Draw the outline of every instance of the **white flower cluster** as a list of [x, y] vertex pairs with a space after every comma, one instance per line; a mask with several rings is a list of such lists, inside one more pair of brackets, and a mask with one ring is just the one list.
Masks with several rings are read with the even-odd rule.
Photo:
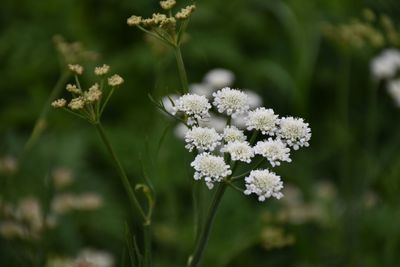
[[[166, 111], [172, 114], [185, 122], [177, 126], [176, 133], [185, 139], [185, 148], [198, 154], [190, 165], [195, 169], [194, 180], [204, 180], [208, 188], [212, 188], [216, 184], [224, 181], [232, 182], [236, 164], [251, 164], [257, 157], [260, 164], [268, 162], [271, 167], [280, 166], [282, 162], [291, 162], [290, 154], [291, 149], [296, 150], [300, 148], [309, 146], [309, 141], [311, 137], [311, 130], [308, 125], [302, 118], [286, 117], [281, 117], [272, 110], [264, 107], [259, 107], [261, 100], [254, 101], [250, 95], [244, 91], [227, 87], [231, 85], [234, 77], [223, 71], [219, 70], [206, 75], [205, 84], [197, 84], [192, 90], [196, 89], [196, 93], [191, 92], [180, 97], [175, 95], [168, 96], [163, 99], [163, 105]], [[267, 169], [252, 169], [253, 164], [247, 166], [248, 172], [239, 176], [244, 178], [246, 188], [244, 194], [256, 194], [259, 200], [263, 201], [271, 197], [279, 198], [283, 196], [281, 192], [283, 184], [279, 176]], [[214, 91], [216, 86], [221, 86], [222, 89]], [[257, 133], [259, 141], [255, 144]], [[249, 142], [247, 136], [252, 136]]]
[[370, 67], [373, 78], [378, 81], [386, 81], [386, 85], [388, 93], [394, 101], [396, 106], [400, 107], [400, 80], [398, 75], [400, 70], [400, 51], [395, 49], [386, 49], [377, 56], [371, 60]]
[[211, 106], [206, 97], [194, 94], [186, 94], [177, 99], [173, 108], [173, 112], [174, 116], [177, 112], [184, 112], [188, 117], [188, 125], [194, 125], [199, 120], [203, 120], [210, 117], [209, 110]]
[[219, 156], [215, 156], [205, 152], [204, 153], [197, 155], [195, 159], [190, 165], [195, 169], [194, 180], [199, 180], [203, 177], [209, 189], [213, 188], [215, 182], [221, 182], [223, 178], [224, 178], [231, 174], [230, 166], [225, 163], [223, 157]]

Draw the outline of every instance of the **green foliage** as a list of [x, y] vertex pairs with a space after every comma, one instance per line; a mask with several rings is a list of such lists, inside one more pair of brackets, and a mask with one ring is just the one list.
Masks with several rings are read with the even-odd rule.
[[[235, 87], [252, 89], [263, 97], [265, 104], [281, 113], [302, 116], [309, 122], [313, 132], [310, 148], [295, 156], [295, 164], [280, 166], [279, 170], [287, 183], [295, 186], [301, 196], [293, 205], [274, 200], [263, 203], [243, 197], [236, 190], [228, 192], [218, 212], [203, 266], [397, 266], [400, 247], [400, 231], [396, 224], [400, 218], [400, 140], [399, 109], [394, 106], [383, 85], [373, 83], [369, 73], [369, 61], [378, 52], [373, 49], [351, 50], [342, 49], [323, 36], [321, 29], [324, 23], [346, 23], [353, 17], [361, 16], [363, 5], [360, 1], [297, 1], [234, 0], [230, 1], [200, 1], [191, 21], [187, 38], [181, 48], [190, 83], [199, 82], [208, 70], [219, 66], [232, 70], [237, 76]], [[23, 153], [24, 147], [50, 93], [62, 73], [52, 39], [55, 34], [62, 34], [69, 41], [80, 41], [84, 46], [101, 54], [98, 64], [106, 63], [126, 81], [115, 93], [103, 115], [103, 125], [129, 177], [140, 184], [150, 179], [154, 188], [156, 200], [153, 218], [153, 234], [154, 266], [184, 266], [193, 244], [192, 171], [189, 166], [193, 156], [183, 148], [183, 143], [174, 134], [175, 124], [155, 107], [148, 94], [157, 98], [181, 90], [173, 51], [149, 39], [141, 32], [128, 27], [125, 20], [132, 14], [149, 15], [159, 8], [157, 1], [140, 0], [130, 1], [77, 1], [65, 0], [19, 1], [5, 0], [0, 11], [0, 77], [0, 158], [10, 155], [18, 160], [18, 173], [0, 172], [0, 200], [15, 203], [25, 196], [36, 196], [44, 207], [52, 189], [46, 183], [53, 168], [64, 167], [73, 171], [75, 182], [68, 190], [72, 192], [96, 192], [102, 196], [104, 205], [96, 211], [77, 211], [65, 216], [57, 228], [48, 232], [43, 240], [28, 242], [0, 238], [0, 259], [2, 266], [31, 266], [32, 262], [43, 262], [47, 257], [57, 255], [74, 257], [85, 246], [112, 252], [118, 264], [123, 257], [126, 265], [139, 261], [140, 256], [124, 253], [124, 246], [134, 247], [141, 237], [126, 239], [126, 232], [137, 230], [141, 225], [131, 225], [126, 229], [125, 222], [137, 219], [132, 213], [117, 174], [96, 133], [89, 125], [62, 112], [51, 110], [43, 134], [29, 152]], [[268, 247], [264, 245], [262, 231], [276, 226], [295, 237], [294, 243], [283, 247]], [[397, 27], [400, 22], [396, 16], [400, 11], [397, 1], [366, 1], [376, 12], [389, 14]], [[201, 188], [205, 208], [213, 195], [205, 188]], [[307, 220], [299, 220], [283, 212], [300, 212]], [[317, 186], [328, 180], [329, 187]]]

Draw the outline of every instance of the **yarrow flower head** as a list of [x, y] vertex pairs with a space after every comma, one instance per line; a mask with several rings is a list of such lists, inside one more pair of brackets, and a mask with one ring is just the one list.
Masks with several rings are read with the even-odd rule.
[[80, 96], [81, 97], [73, 98], [68, 105], [68, 107], [72, 109], [72, 110], [76, 110], [83, 109], [86, 103], [84, 97]]
[[290, 155], [290, 150], [286, 145], [286, 144], [279, 139], [274, 140], [270, 138], [266, 141], [260, 141], [254, 146], [254, 150], [255, 154], [261, 155], [267, 159], [273, 167], [275, 166], [279, 166], [281, 161], [291, 162]]
[[214, 93], [213, 92], [214, 100], [213, 104], [217, 107], [219, 113], [225, 112], [229, 115], [233, 115], [234, 116], [246, 112], [249, 108], [249, 101], [248, 97], [245, 93], [241, 91], [236, 89], [232, 89], [228, 87], [226, 87]]
[[99, 88], [99, 86], [97, 83], [92, 86], [84, 93], [84, 97], [87, 102], [92, 103], [96, 101], [100, 100], [101, 96], [102, 96], [102, 92]]
[[114, 75], [109, 78], [108, 79], [108, 84], [111, 86], [115, 87], [121, 85], [124, 81], [122, 77], [116, 74]]
[[77, 64], [69, 64], [68, 67], [70, 70], [71, 71], [76, 74], [79, 75], [81, 75], [82, 74], [84, 69], [83, 68], [81, 65]]
[[66, 103], [66, 100], [62, 98], [54, 101], [53, 101], [51, 105], [52, 105], [52, 107], [56, 108], [60, 108], [65, 107]]
[[309, 124], [304, 122], [303, 118], [286, 117], [282, 117], [279, 121], [280, 126], [277, 135], [282, 139], [286, 141], [288, 145], [292, 147], [296, 150], [303, 146], [308, 147], [309, 145], [308, 141], [311, 139], [311, 129], [309, 128]]
[[202, 151], [212, 151], [219, 145], [222, 138], [213, 128], [206, 128], [198, 127], [194, 126], [191, 130], [187, 131], [185, 136], [185, 140], [187, 144], [185, 147], [191, 151], [195, 148]]
[[270, 170], [255, 170], [251, 171], [249, 176], [245, 178], [246, 188], [247, 189], [243, 192], [247, 195], [254, 194], [258, 195], [258, 201], [264, 201], [268, 198], [273, 197], [280, 199], [284, 195], [280, 192], [283, 188], [283, 184], [280, 177], [274, 173], [269, 171]]
[[241, 141], [245, 141], [246, 139], [246, 137], [243, 132], [234, 126], [226, 126], [222, 135], [225, 142], [230, 143], [228, 142]]
[[196, 8], [196, 6], [194, 5], [190, 5], [183, 8], [177, 13], [176, 12], [175, 18], [179, 20], [184, 20], [189, 18]]
[[66, 89], [69, 92], [75, 94], [80, 94], [78, 95], [82, 94], [82, 90], [80, 89], [75, 85], [71, 84], [67, 84]]
[[105, 64], [104, 64], [101, 66], [97, 67], [96, 66], [94, 71], [95, 75], [100, 76], [102, 76], [108, 73], [110, 69], [110, 66]]
[[189, 116], [188, 123], [190, 126], [196, 124], [196, 120], [201, 120], [210, 117], [209, 110], [211, 106], [206, 97], [193, 94], [185, 94], [178, 99], [175, 104], [174, 110], [174, 114], [179, 111], [184, 113]]
[[271, 136], [275, 135], [276, 131], [277, 131], [278, 115], [275, 115], [273, 110], [271, 109], [266, 109], [262, 107], [249, 112], [246, 120], [247, 130], [253, 130], [253, 129], [261, 131], [262, 134], [267, 135], [271, 135]]
[[232, 160], [237, 161], [242, 161], [248, 163], [250, 163], [252, 158], [254, 157], [254, 153], [253, 149], [249, 144], [248, 142], [239, 141], [235, 141], [227, 144], [221, 149], [221, 152], [226, 152], [230, 154]]
[[127, 19], [127, 24], [130, 26], [136, 26], [140, 25], [141, 21], [142, 23], [142, 18], [141, 16], [137, 16], [133, 15]]
[[211, 155], [205, 152], [196, 156], [195, 160], [190, 165], [195, 169], [194, 180], [199, 180], [203, 177], [209, 189], [213, 188], [215, 182], [220, 182], [224, 178], [231, 175], [232, 171], [230, 169], [229, 165], [226, 164], [223, 158], [224, 157]]
[[168, 10], [174, 7], [176, 3], [176, 1], [174, 0], [163, 0], [165, 1], [160, 1], [160, 5], [163, 9]]

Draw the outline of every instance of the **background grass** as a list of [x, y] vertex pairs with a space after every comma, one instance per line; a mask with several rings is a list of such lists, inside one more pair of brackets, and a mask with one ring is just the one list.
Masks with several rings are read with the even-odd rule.
[[[265, 106], [273, 108], [278, 114], [302, 116], [310, 123], [313, 134], [310, 147], [294, 154], [294, 163], [278, 167], [283, 180], [297, 190], [294, 200], [258, 202], [233, 191], [228, 192], [221, 205], [203, 266], [395, 266], [399, 265], [400, 235], [400, 154], [400, 136], [399, 111], [384, 89], [384, 85], [375, 85], [369, 75], [369, 60], [380, 51], [367, 47], [356, 49], [344, 49], [323, 36], [321, 30], [324, 23], [346, 23], [353, 17], [360, 17], [363, 8], [368, 7], [380, 14], [388, 14], [398, 27], [400, 4], [396, 1], [283, 1], [245, 0], [217, 1], [205, 0], [197, 3], [197, 9], [190, 24], [188, 41], [182, 48], [190, 82], [199, 82], [209, 69], [220, 67], [232, 70], [236, 75], [235, 87], [252, 89], [263, 97]], [[36, 119], [60, 74], [59, 63], [51, 38], [56, 34], [62, 34], [68, 40], [82, 42], [86, 47], [101, 54], [98, 64], [106, 63], [112, 66], [112, 70], [124, 77], [125, 83], [114, 95], [104, 115], [104, 125], [129, 174], [136, 180], [144, 180], [140, 160], [146, 161], [145, 167], [156, 188], [157, 198], [155, 217], [154, 245], [156, 266], [183, 266], [192, 246], [192, 210], [190, 189], [192, 172], [189, 167], [192, 155], [186, 152], [181, 142], [170, 129], [159, 149], [158, 144], [164, 129], [173, 123], [157, 111], [147, 96], [148, 92], [157, 97], [179, 90], [179, 82], [173, 54], [163, 47], [151, 46], [143, 33], [126, 25], [126, 18], [133, 14], [148, 16], [158, 9], [158, 1], [64, 0], [20, 1], [4, 0], [0, 12], [0, 108], [0, 156], [10, 155], [19, 158]], [[49, 237], [49, 254], [73, 255], [83, 247], [92, 247], [110, 251], [119, 261], [124, 243], [124, 221], [132, 219], [123, 190], [110, 161], [93, 128], [63, 112], [51, 111], [44, 135], [19, 164], [19, 172], [12, 176], [1, 174], [1, 198], [11, 202], [29, 194], [44, 200], [47, 190], [45, 181], [51, 168], [62, 166], [72, 170], [75, 178], [72, 192], [97, 191], [105, 199], [103, 207], [97, 211], [67, 215]], [[35, 243], [27, 244], [0, 238], [0, 257], [2, 266], [29, 266], [22, 260], [38, 250]], [[294, 243], [281, 247], [269, 247], [263, 238], [266, 230], [275, 228], [294, 238]]]

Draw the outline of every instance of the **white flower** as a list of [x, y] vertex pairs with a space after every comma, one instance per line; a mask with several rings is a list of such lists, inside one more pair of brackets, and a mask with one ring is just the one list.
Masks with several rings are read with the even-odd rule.
[[200, 121], [199, 122], [199, 126], [201, 127], [205, 127], [214, 128], [216, 131], [221, 132], [223, 131], [226, 125], [226, 119], [218, 116], [215, 116], [211, 115], [210, 118]]
[[400, 107], [400, 79], [398, 79], [389, 82], [388, 87], [387, 89], [389, 94], [393, 99], [398, 107]]
[[84, 95], [85, 100], [90, 103], [100, 100], [100, 99], [102, 95], [102, 91], [99, 89], [99, 85], [96, 83], [88, 89], [89, 90], [85, 92]]
[[188, 128], [185, 124], [181, 123], [180, 123], [175, 127], [174, 132], [175, 136], [180, 139], [185, 139], [186, 133], [187, 133], [189, 129]]
[[241, 91], [236, 89], [232, 89], [228, 87], [226, 87], [214, 93], [213, 92], [214, 100], [213, 105], [217, 107], [219, 113], [225, 112], [229, 115], [236, 116], [234, 115], [240, 114], [246, 112], [249, 108], [249, 101], [248, 97], [245, 93]]
[[175, 113], [174, 107], [174, 103], [176, 106], [176, 102], [179, 97], [178, 95], [172, 94], [173, 95], [169, 95], [162, 98], [162, 103], [165, 109], [168, 113], [173, 114]]
[[400, 68], [400, 51], [395, 49], [386, 49], [380, 54], [371, 61], [370, 66], [371, 71], [375, 79], [379, 80], [382, 79], [386, 79], [394, 77], [396, 73]]
[[216, 130], [212, 128], [194, 127], [191, 130], [187, 131], [187, 132], [185, 136], [185, 140], [187, 144], [185, 147], [191, 151], [195, 148], [199, 150], [205, 150], [212, 151], [219, 145], [222, 138], [216, 131]]
[[249, 90], [245, 90], [244, 93], [246, 93], [248, 97], [249, 101], [249, 105], [251, 109], [253, 109], [257, 108], [261, 106], [263, 102], [262, 98], [256, 93], [252, 91]]
[[110, 69], [110, 66], [108, 65], [104, 64], [101, 66], [95, 67], [94, 73], [98, 76], [102, 76], [108, 73]]
[[108, 84], [113, 87], [116, 87], [120, 85], [124, 82], [124, 79], [120, 76], [117, 74], [114, 75], [108, 78]]
[[56, 108], [60, 108], [65, 107], [66, 103], [66, 100], [62, 98], [60, 99], [58, 99], [52, 102], [51, 105], [52, 107]]
[[78, 110], [84, 108], [85, 104], [86, 103], [84, 98], [80, 96], [81, 97], [73, 98], [68, 105], [68, 107], [72, 109], [73, 110]]
[[194, 94], [201, 95], [208, 97], [210, 97], [211, 96], [213, 91], [214, 91], [212, 87], [210, 87], [210, 85], [202, 83], [194, 83], [196, 84], [191, 84], [189, 87], [190, 93]]
[[212, 189], [214, 185], [214, 182], [220, 182], [224, 178], [231, 174], [232, 172], [230, 169], [229, 165], [226, 164], [223, 158], [224, 157], [211, 155], [208, 153], [203, 153], [196, 156], [195, 160], [190, 165], [195, 169], [194, 180], [199, 180], [203, 177], [209, 189]]
[[189, 116], [188, 123], [190, 125], [196, 124], [196, 120], [201, 120], [210, 117], [209, 112], [210, 107], [211, 109], [211, 105], [205, 96], [203, 96], [192, 94], [185, 94], [178, 99], [175, 104], [174, 110], [174, 114], [179, 111], [184, 113]]
[[230, 86], [232, 85], [235, 79], [234, 73], [230, 71], [225, 69], [217, 68], [218, 69], [209, 70], [211, 71], [207, 72], [204, 78], [204, 82], [212, 87], [217, 89], [225, 87]]
[[278, 130], [277, 136], [280, 138], [285, 140], [289, 146], [293, 147], [296, 150], [303, 146], [308, 147], [309, 145], [308, 141], [310, 140], [311, 136], [311, 129], [309, 128], [309, 124], [304, 122], [303, 118], [284, 117], [279, 120], [280, 126]]
[[228, 142], [241, 141], [245, 141], [246, 139], [246, 137], [243, 132], [234, 126], [226, 126], [222, 135], [225, 142], [230, 143]]
[[279, 199], [284, 195], [280, 192], [283, 188], [283, 184], [279, 176], [274, 173], [269, 171], [270, 170], [253, 170], [248, 177], [245, 178], [246, 188], [247, 189], [243, 192], [247, 195], [254, 193], [254, 194], [258, 195], [258, 201], [265, 201], [266, 198], [274, 197]]
[[247, 128], [246, 124], [248, 116], [248, 113], [242, 113], [244, 114], [239, 114], [239, 115], [232, 118], [232, 124], [240, 129], [245, 129]]
[[251, 158], [254, 157], [254, 153], [253, 149], [249, 144], [248, 142], [239, 141], [235, 141], [227, 144], [221, 149], [221, 152], [226, 152], [230, 154], [232, 160], [237, 161], [242, 161], [247, 163], [251, 163]]
[[260, 141], [254, 146], [254, 150], [255, 154], [261, 155], [267, 159], [273, 167], [275, 166], [279, 166], [281, 161], [291, 162], [290, 155], [290, 149], [279, 139], [274, 140], [270, 138], [266, 141]]
[[[82, 265], [82, 266], [88, 266], [103, 267], [110, 267], [114, 266], [115, 261], [112, 255], [106, 251], [102, 251], [90, 249], [83, 249], [79, 254], [79, 255], [76, 260], [77, 262], [82, 261], [89, 265]], [[76, 266], [81, 266], [79, 265]]]
[[277, 128], [278, 119], [278, 115], [275, 115], [273, 110], [271, 109], [266, 109], [263, 107], [259, 108], [255, 109], [257, 110], [251, 111], [249, 113], [246, 121], [247, 129], [251, 131], [253, 129], [261, 131], [265, 136], [267, 134], [272, 136], [275, 135]]

